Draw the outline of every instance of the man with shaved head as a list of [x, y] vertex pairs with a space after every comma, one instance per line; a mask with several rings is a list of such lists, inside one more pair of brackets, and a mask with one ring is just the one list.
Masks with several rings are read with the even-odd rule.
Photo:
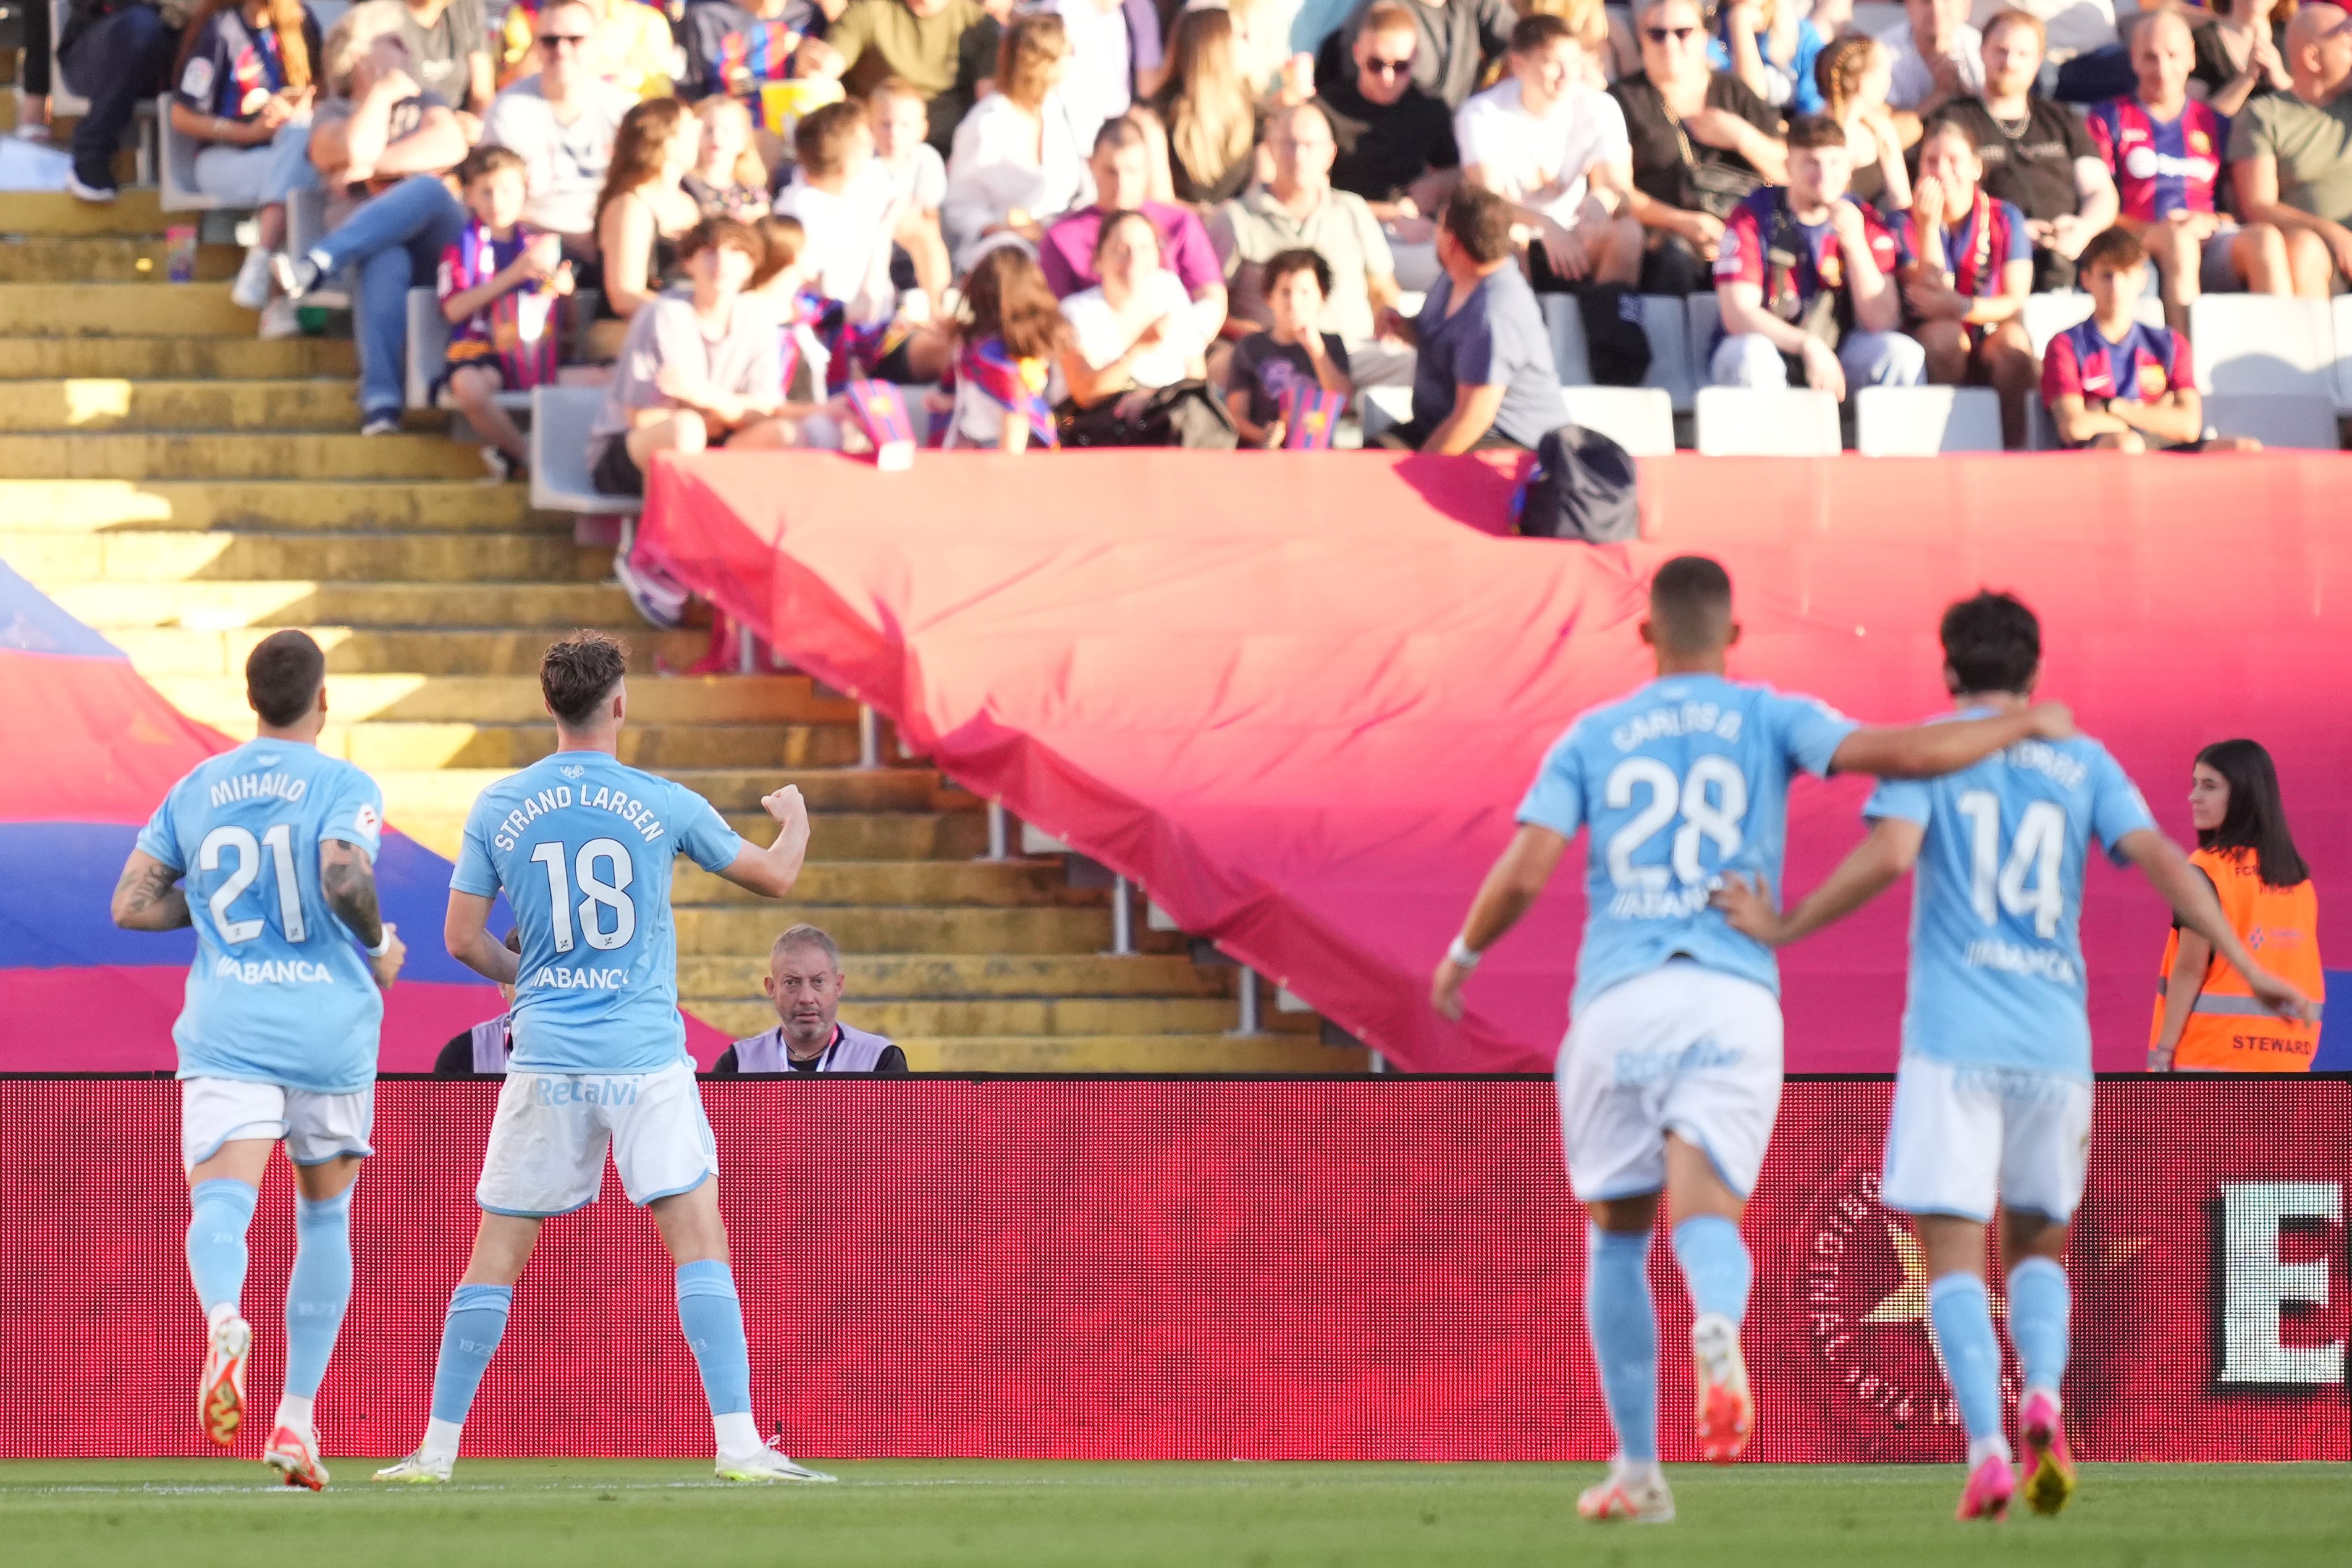
[[2309, 298], [2327, 298], [2337, 276], [2352, 278], [2352, 13], [2330, 3], [2304, 5], [2287, 24], [2284, 52], [2293, 91], [2252, 99], [2232, 123], [2228, 150], [2239, 212], [2248, 220], [2274, 226], [2284, 234], [2294, 292]]

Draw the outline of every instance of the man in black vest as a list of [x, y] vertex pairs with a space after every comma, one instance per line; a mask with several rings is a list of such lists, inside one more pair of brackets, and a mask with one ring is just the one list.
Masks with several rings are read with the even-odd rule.
[[778, 1026], [737, 1042], [719, 1057], [711, 1070], [718, 1075], [823, 1072], [902, 1076], [909, 1071], [903, 1050], [886, 1037], [841, 1025], [836, 1018], [845, 983], [838, 947], [826, 932], [812, 925], [799, 924], [783, 931], [772, 948], [770, 972], [761, 984], [780, 1020]]

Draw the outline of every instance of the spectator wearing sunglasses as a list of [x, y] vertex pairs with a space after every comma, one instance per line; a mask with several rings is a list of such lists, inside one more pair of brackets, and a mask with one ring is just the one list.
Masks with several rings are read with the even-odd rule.
[[1442, 101], [1412, 81], [1412, 62], [1419, 45], [1416, 23], [1408, 4], [1389, 0], [1370, 11], [1352, 47], [1353, 74], [1332, 79], [1315, 101], [1330, 124], [1338, 153], [1331, 170], [1332, 187], [1360, 196], [1397, 240], [1427, 241], [1434, 232], [1429, 216], [1438, 211], [1455, 183], [1458, 162], [1451, 113]]
[[[1400, 6], [1410, 17], [1417, 37], [1412, 58], [1413, 83], [1445, 104], [1449, 111], [1458, 110], [1476, 89], [1489, 67], [1506, 55], [1518, 15], [1508, 0], [1401, 0]], [[1317, 80], [1339, 81], [1347, 78], [1357, 43], [1375, 9], [1386, 8], [1392, 0], [1364, 0], [1325, 45], [1316, 68]]]
[[551, 0], [540, 10], [534, 41], [539, 70], [516, 81], [494, 99], [485, 121], [484, 141], [513, 150], [526, 161], [527, 194], [523, 218], [535, 229], [564, 237], [566, 253], [578, 261], [593, 255], [596, 205], [621, 122], [635, 100], [631, 94], [598, 78], [587, 48], [598, 27], [595, 14], [583, 0]]
[[1682, 295], [1712, 291], [1711, 268], [1726, 219], [1742, 198], [1762, 184], [1786, 182], [1781, 117], [1734, 73], [1709, 68], [1705, 30], [1696, 0], [1651, 0], [1636, 13], [1643, 71], [1611, 89], [1624, 115], [1633, 160], [1627, 211], [1645, 230], [1641, 287], [1645, 293]]

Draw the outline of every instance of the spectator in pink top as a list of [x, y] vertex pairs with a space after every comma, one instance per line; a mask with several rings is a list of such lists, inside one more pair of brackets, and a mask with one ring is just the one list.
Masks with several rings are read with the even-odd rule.
[[1148, 139], [1133, 119], [1122, 117], [1105, 122], [1096, 138], [1089, 165], [1096, 191], [1096, 203], [1067, 214], [1047, 228], [1038, 255], [1045, 276], [1056, 296], [1064, 299], [1099, 284], [1093, 258], [1105, 212], [1139, 211], [1149, 217], [1160, 235], [1163, 266], [1179, 279], [1194, 302], [1202, 331], [1212, 339], [1223, 324], [1227, 305], [1223, 268], [1202, 223], [1192, 208], [1146, 200], [1150, 168]]

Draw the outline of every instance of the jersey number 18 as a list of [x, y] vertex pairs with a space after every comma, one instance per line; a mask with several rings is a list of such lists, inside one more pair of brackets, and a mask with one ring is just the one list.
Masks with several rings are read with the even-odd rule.
[[[625, 846], [611, 837], [597, 837], [580, 846], [572, 872], [583, 895], [577, 905], [578, 933], [593, 950], [606, 951], [627, 945], [634, 934], [637, 918], [633, 900], [625, 894], [634, 879], [634, 864]], [[536, 847], [530, 858], [545, 866], [549, 885], [551, 920], [555, 952], [571, 952], [575, 945], [574, 910], [565, 864], [564, 845], [551, 840]], [[612, 930], [604, 930], [598, 905], [613, 910]], [[612, 868], [610, 879], [598, 875], [597, 862], [608, 861]]]

